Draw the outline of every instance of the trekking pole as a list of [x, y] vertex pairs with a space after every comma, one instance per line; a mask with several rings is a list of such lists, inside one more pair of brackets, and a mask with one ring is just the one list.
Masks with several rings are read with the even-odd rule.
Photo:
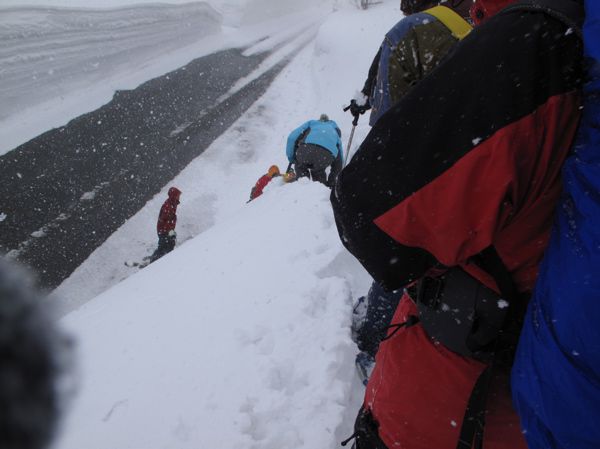
[[[343, 165], [345, 166], [347, 163], [351, 145], [356, 126], [357, 126], [359, 117], [358, 115], [355, 115], [352, 124], [352, 128], [347, 146]], [[345, 112], [350, 109], [350, 105], [346, 107], [342, 110]]]

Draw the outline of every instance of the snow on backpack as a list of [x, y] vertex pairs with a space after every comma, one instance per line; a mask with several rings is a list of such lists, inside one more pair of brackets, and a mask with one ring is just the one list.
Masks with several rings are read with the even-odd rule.
[[535, 289], [529, 305], [517, 350], [511, 381], [513, 400], [519, 414], [528, 444], [531, 449], [551, 449], [566, 448], [589, 449], [600, 447], [600, 327], [600, 42], [600, 0], [586, 0], [583, 33], [588, 75], [584, 89], [584, 109], [575, 145], [563, 168], [563, 194], [557, 209], [555, 221], [550, 242], [541, 265]]

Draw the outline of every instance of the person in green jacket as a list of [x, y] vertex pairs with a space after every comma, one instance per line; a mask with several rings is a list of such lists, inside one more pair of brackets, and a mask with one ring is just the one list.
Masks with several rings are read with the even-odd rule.
[[370, 123], [372, 127], [384, 113], [439, 64], [455, 45], [471, 31], [472, 27], [466, 20], [469, 16], [469, 9], [473, 2], [466, 0], [448, 0], [443, 2], [427, 0], [402, 0], [400, 8], [406, 16], [388, 31], [370, 67], [367, 79], [361, 91], [350, 103], [350, 111], [356, 117], [371, 109]]

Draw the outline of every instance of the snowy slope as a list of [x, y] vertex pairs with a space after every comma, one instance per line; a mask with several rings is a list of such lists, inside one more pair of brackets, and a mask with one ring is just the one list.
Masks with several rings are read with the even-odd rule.
[[[56, 292], [66, 325], [79, 341], [81, 386], [55, 447], [65, 449], [238, 448], [335, 448], [349, 432], [362, 393], [354, 374], [355, 349], [349, 330], [352, 298], [365, 293], [371, 279], [341, 245], [335, 229], [327, 187], [304, 180], [289, 185], [275, 179], [258, 200], [245, 204], [251, 187], [273, 162], [285, 169], [284, 145], [289, 130], [325, 111], [342, 127], [344, 146], [349, 136], [351, 117], [340, 110], [361, 86], [383, 34], [400, 16], [396, 0], [387, 1], [365, 12], [348, 3], [339, 4], [315, 34], [259, 101], [204, 153], [97, 250]], [[177, 185], [183, 192], [179, 211], [177, 250], [138, 273], [122, 264], [126, 259], [138, 259], [154, 249], [156, 215], [170, 185]], [[369, 129], [364, 118], [356, 131], [354, 149]]]
[[328, 200], [328, 188], [304, 180], [294, 184], [274, 187], [264, 197], [238, 212], [237, 217], [211, 229], [63, 319], [81, 339], [83, 389], [59, 448], [122, 448], [301, 448], [334, 447], [342, 435], [338, 431], [350, 396], [353, 376], [353, 348], [349, 336], [351, 305], [351, 274], [357, 269], [349, 255], [341, 250]]

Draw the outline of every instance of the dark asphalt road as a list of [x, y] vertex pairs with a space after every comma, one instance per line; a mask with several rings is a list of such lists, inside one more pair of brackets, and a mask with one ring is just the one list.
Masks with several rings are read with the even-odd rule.
[[242, 51], [233, 49], [196, 59], [186, 66], [142, 85], [134, 90], [117, 92], [110, 103], [95, 111], [74, 119], [66, 126], [44, 133], [0, 158], [0, 211], [6, 216], [0, 223], [0, 251], [14, 256], [37, 272], [41, 287], [55, 288], [74, 271], [93, 251], [195, 158], [199, 155], [261, 96], [287, 61], [281, 63], [217, 106], [215, 102], [240, 78], [251, 72], [267, 55], [242, 56]]

